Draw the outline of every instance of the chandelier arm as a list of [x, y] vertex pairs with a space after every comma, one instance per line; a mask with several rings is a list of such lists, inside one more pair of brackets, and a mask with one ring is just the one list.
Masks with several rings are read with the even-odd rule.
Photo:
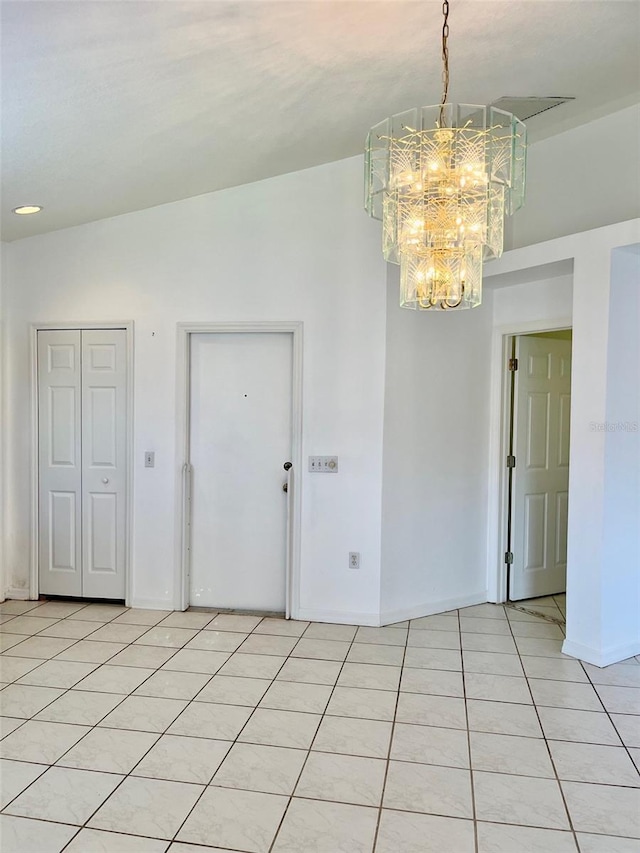
[[443, 91], [440, 107], [439, 120], [439, 127], [445, 127], [444, 108], [448, 98], [449, 80], [449, 62], [448, 45], [449, 27], [448, 23], [449, 9], [449, 0], [444, 0], [442, 10], [444, 18], [442, 30], [442, 55], [443, 69], [442, 73]]

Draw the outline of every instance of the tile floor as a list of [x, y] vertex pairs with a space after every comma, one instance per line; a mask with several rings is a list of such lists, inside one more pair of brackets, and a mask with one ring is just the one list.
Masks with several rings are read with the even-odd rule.
[[[170, 613], [94, 604], [10, 601], [0, 605], [0, 776], [1, 780], [0, 851], [6, 853], [204, 853], [208, 850], [258, 853], [639, 853], [640, 841], [640, 663], [636, 658], [602, 670], [561, 655], [562, 626], [523, 611], [487, 604], [378, 629], [202, 612]], [[549, 617], [562, 618], [563, 596], [526, 604]]]

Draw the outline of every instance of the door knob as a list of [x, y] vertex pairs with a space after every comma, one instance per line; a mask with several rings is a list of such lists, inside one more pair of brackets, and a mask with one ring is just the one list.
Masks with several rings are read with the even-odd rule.
[[289, 471], [292, 467], [292, 463], [290, 462], [285, 462], [283, 467], [285, 471]]
[[102, 479], [102, 483], [106, 485], [107, 484], [109, 483], [109, 479], [105, 477], [105, 478]]

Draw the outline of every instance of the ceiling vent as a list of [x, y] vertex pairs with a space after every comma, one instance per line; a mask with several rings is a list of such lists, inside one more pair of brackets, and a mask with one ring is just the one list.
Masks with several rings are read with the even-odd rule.
[[570, 96], [528, 97], [518, 97], [504, 96], [493, 102], [491, 106], [513, 114], [522, 121], [526, 121], [531, 118], [570, 101], [575, 100], [575, 97]]

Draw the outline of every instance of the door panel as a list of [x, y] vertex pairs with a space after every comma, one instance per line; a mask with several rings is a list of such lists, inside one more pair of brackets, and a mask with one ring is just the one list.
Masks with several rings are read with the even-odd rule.
[[83, 594], [87, 597], [121, 599], [125, 598], [125, 549], [126, 433], [126, 330], [83, 330], [82, 335], [82, 425], [83, 490]]
[[40, 331], [37, 338], [38, 360], [39, 492], [39, 591], [44, 594], [78, 596], [82, 594], [80, 530], [81, 526], [81, 335], [78, 330], [66, 331]]
[[291, 456], [292, 335], [283, 333], [225, 334], [191, 334], [190, 462], [193, 467], [191, 546], [190, 601], [192, 605], [267, 611], [284, 611], [286, 594], [286, 538], [287, 496], [281, 487], [287, 478], [282, 466]]
[[566, 586], [566, 562], [570, 405], [571, 341], [531, 336], [516, 337], [516, 353], [520, 367], [515, 376], [514, 439], [515, 465], [512, 484], [512, 542], [513, 562], [510, 568], [510, 598], [514, 600], [547, 595], [564, 591]]

